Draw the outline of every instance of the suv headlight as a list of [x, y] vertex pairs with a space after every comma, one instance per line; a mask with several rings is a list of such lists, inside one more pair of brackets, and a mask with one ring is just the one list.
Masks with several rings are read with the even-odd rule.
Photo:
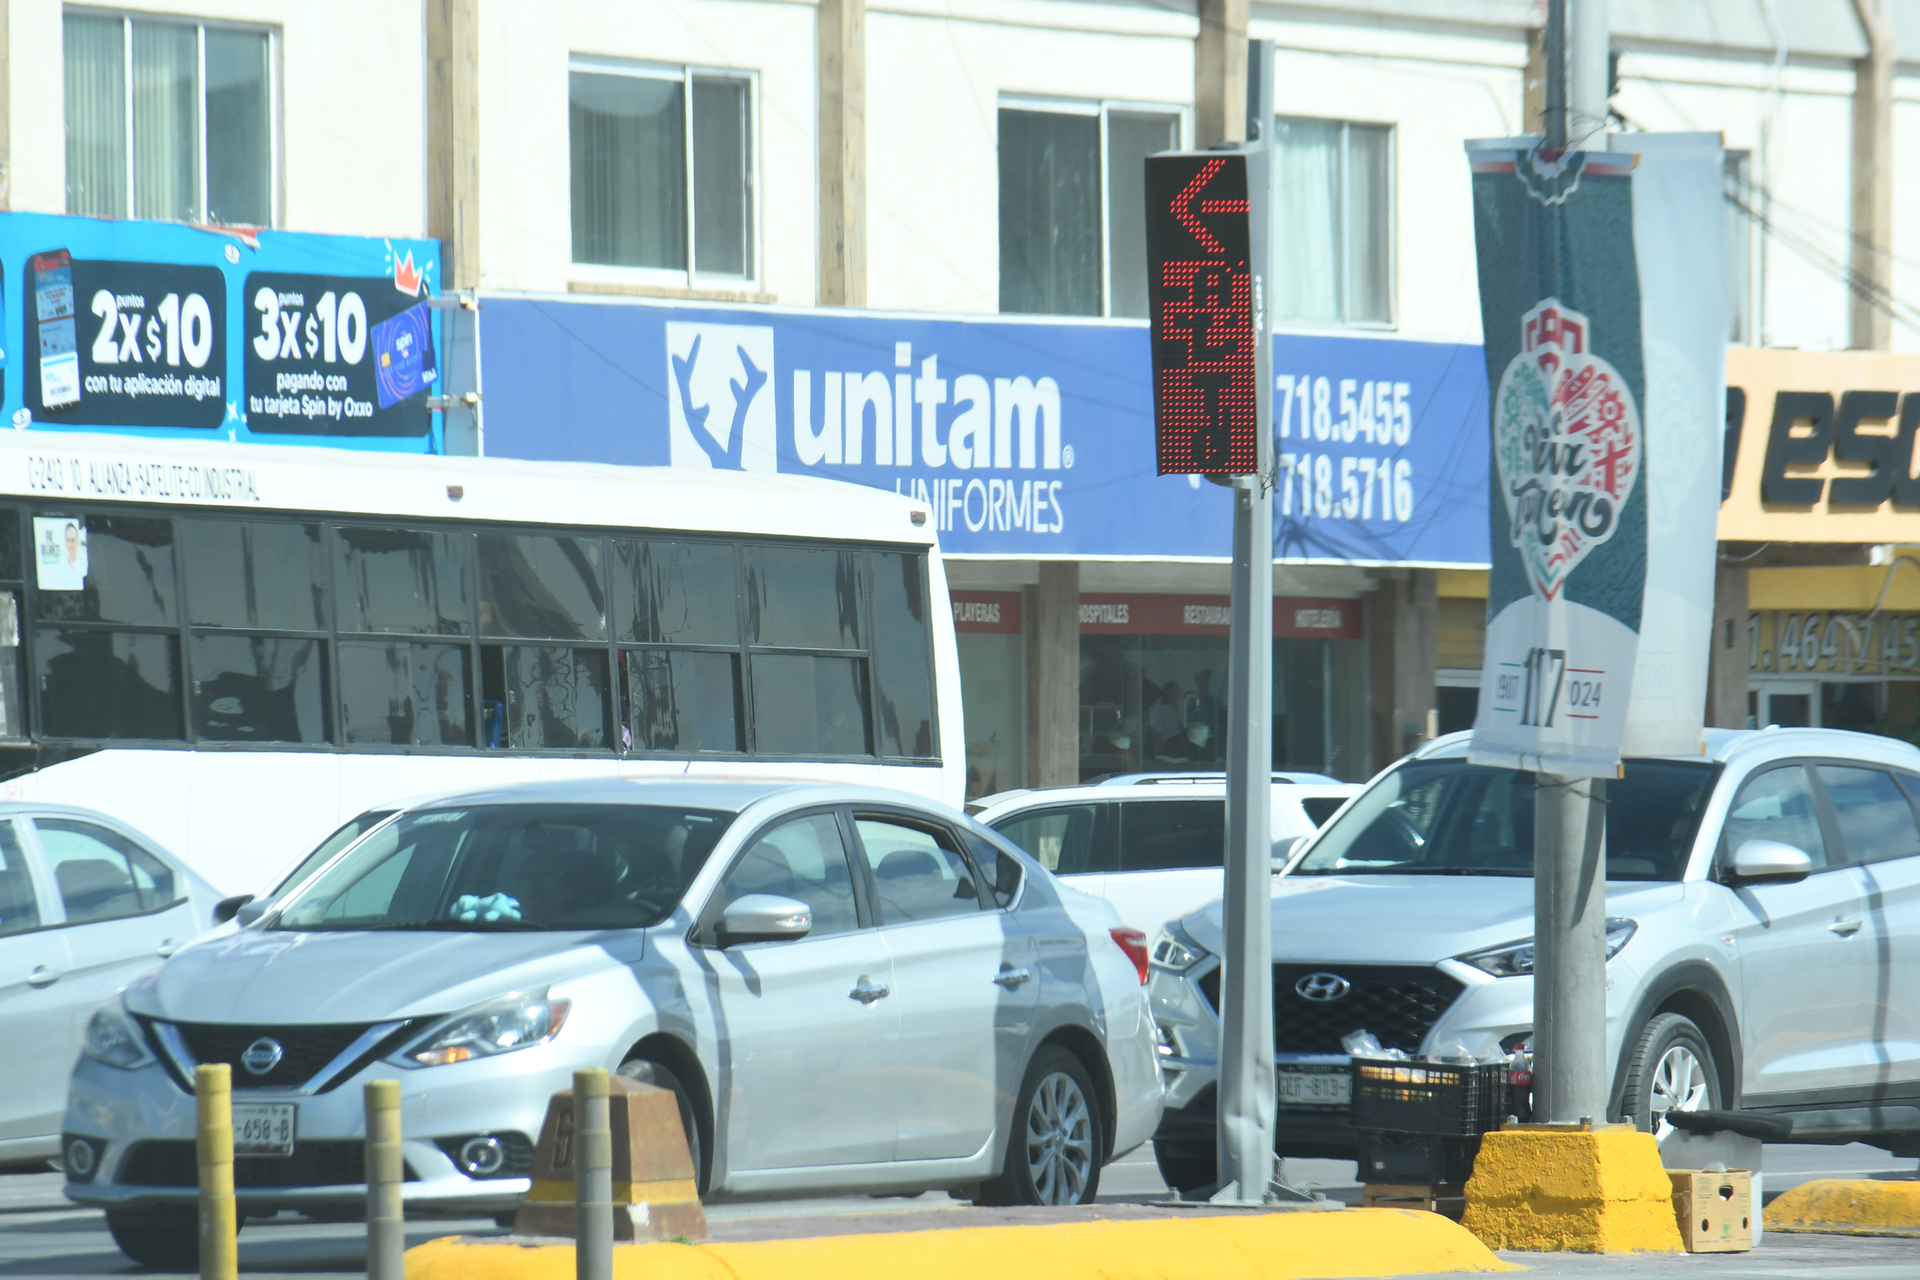
[[[1497, 977], [1532, 974], [1535, 967], [1535, 938], [1526, 939], [1457, 957], [1461, 961]], [[1609, 961], [1623, 948], [1637, 930], [1637, 922], [1629, 918], [1611, 917], [1606, 920], [1605, 959]]]
[[1164, 925], [1155, 940], [1151, 954], [1151, 965], [1175, 973], [1184, 973], [1212, 954], [1188, 935], [1175, 922]]
[[569, 1012], [570, 1000], [548, 998], [544, 991], [511, 994], [445, 1018], [388, 1060], [395, 1065], [410, 1068], [449, 1064], [506, 1053], [545, 1043], [557, 1035]]
[[87, 1027], [83, 1044], [83, 1055], [115, 1068], [133, 1070], [155, 1060], [147, 1047], [144, 1035], [117, 1000], [95, 1011]]

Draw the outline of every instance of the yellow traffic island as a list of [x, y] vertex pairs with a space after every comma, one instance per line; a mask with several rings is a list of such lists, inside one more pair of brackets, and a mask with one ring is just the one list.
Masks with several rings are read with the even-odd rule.
[[[1497, 1257], [1463, 1228], [1433, 1213], [1386, 1209], [1352, 1209], [1327, 1213], [1239, 1214], [1158, 1219], [945, 1229], [730, 1244], [652, 1243], [614, 1246], [612, 1267], [615, 1280], [847, 1280], [848, 1276], [991, 1277], [995, 1280], [1271, 1280], [1520, 1270]], [[411, 1249], [406, 1258], [406, 1280], [574, 1280], [574, 1249], [566, 1243], [445, 1237]]]
[[1771, 1231], [1920, 1238], [1920, 1181], [1832, 1180], [1806, 1182], [1780, 1195], [1765, 1210], [1765, 1229]]
[[1466, 1188], [1462, 1225], [1489, 1248], [1514, 1251], [1611, 1253], [1683, 1251], [1673, 1204], [1673, 1188], [1653, 1137], [1628, 1125], [1515, 1125], [1485, 1135]]

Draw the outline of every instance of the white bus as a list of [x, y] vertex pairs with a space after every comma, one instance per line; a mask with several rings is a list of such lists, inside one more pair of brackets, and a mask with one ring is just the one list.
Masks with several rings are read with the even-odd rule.
[[802, 478], [20, 431], [0, 434], [0, 798], [80, 804], [106, 811], [151, 833], [227, 894], [254, 891], [350, 817], [398, 798], [565, 776], [688, 774], [835, 779], [896, 787], [960, 805], [965, 785], [957, 658], [942, 562], [924, 505], [870, 488]]

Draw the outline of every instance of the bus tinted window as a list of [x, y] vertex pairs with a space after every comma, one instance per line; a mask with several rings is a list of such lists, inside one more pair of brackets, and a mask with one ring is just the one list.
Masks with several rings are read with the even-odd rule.
[[15, 507], [0, 507], [0, 581], [20, 581], [23, 576], [20, 513]]
[[622, 654], [628, 680], [628, 724], [632, 750], [709, 753], [737, 753], [745, 749], [740, 707], [738, 654], [694, 651], [634, 650]]
[[750, 644], [792, 648], [831, 649], [858, 648], [862, 645], [860, 559], [858, 552], [787, 547], [745, 547], [748, 635]]
[[187, 578], [190, 620], [195, 626], [312, 631], [326, 627], [326, 570], [321, 526], [315, 523], [267, 522], [192, 519], [183, 521], [183, 561]]
[[177, 638], [171, 635], [43, 628], [36, 631], [34, 656], [40, 686], [44, 733], [53, 737], [180, 739], [183, 735]]
[[462, 645], [341, 641], [339, 657], [341, 736], [346, 743], [406, 745], [472, 745], [469, 708], [471, 699], [470, 650]]
[[726, 543], [616, 542], [613, 588], [617, 637], [622, 641], [731, 646], [738, 643], [734, 548]]
[[[173, 527], [170, 519], [95, 514], [38, 521], [43, 533], [52, 525], [60, 524], [59, 562], [52, 567], [40, 566], [37, 616], [49, 621], [90, 621], [159, 626], [174, 625], [177, 598], [173, 554]], [[53, 589], [55, 583], [74, 583], [73, 589]]]
[[600, 580], [601, 539], [537, 536], [482, 535], [479, 540], [481, 598], [480, 630], [483, 635], [539, 639], [602, 640], [606, 637], [606, 607]]
[[325, 643], [317, 639], [216, 635], [194, 635], [189, 646], [193, 677], [193, 715], [195, 735], [206, 740], [311, 743], [324, 743], [329, 739], [326, 708]]
[[470, 539], [464, 534], [346, 526], [336, 532], [336, 586], [340, 630], [349, 631], [413, 634], [461, 635], [468, 633], [472, 622], [465, 562]]
[[754, 732], [757, 751], [762, 754], [847, 756], [872, 754], [865, 661], [857, 659], [806, 655], [758, 654], [753, 659]]
[[483, 693], [488, 701], [504, 704], [504, 740], [496, 742], [490, 726], [484, 745], [517, 748], [579, 749], [608, 747], [609, 693], [607, 655], [604, 649], [579, 649], [556, 646], [511, 645], [486, 647], [483, 652]]
[[880, 755], [925, 758], [935, 755], [928, 643], [924, 558], [916, 555], [877, 553], [873, 554], [874, 676], [877, 688], [879, 749]]

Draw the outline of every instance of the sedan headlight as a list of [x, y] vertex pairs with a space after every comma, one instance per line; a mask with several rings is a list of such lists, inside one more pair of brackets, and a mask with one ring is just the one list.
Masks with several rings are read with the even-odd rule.
[[95, 1011], [86, 1029], [83, 1047], [84, 1055], [115, 1068], [131, 1070], [151, 1063], [154, 1059], [147, 1047], [145, 1037], [118, 1001]]
[[506, 1053], [548, 1042], [560, 1031], [571, 1005], [566, 999], [549, 999], [543, 991], [508, 995], [451, 1016], [438, 1023], [387, 1061], [406, 1068], [451, 1064]]
[[1162, 929], [1155, 941], [1151, 954], [1151, 965], [1176, 973], [1184, 973], [1212, 954], [1188, 935], [1175, 923], [1167, 923]]
[[[1456, 958], [1496, 977], [1533, 974], [1535, 966], [1535, 939], [1528, 938]], [[1637, 922], [1629, 918], [1611, 917], [1606, 920], [1605, 957], [1608, 962], [1623, 948], [1637, 930]]]

